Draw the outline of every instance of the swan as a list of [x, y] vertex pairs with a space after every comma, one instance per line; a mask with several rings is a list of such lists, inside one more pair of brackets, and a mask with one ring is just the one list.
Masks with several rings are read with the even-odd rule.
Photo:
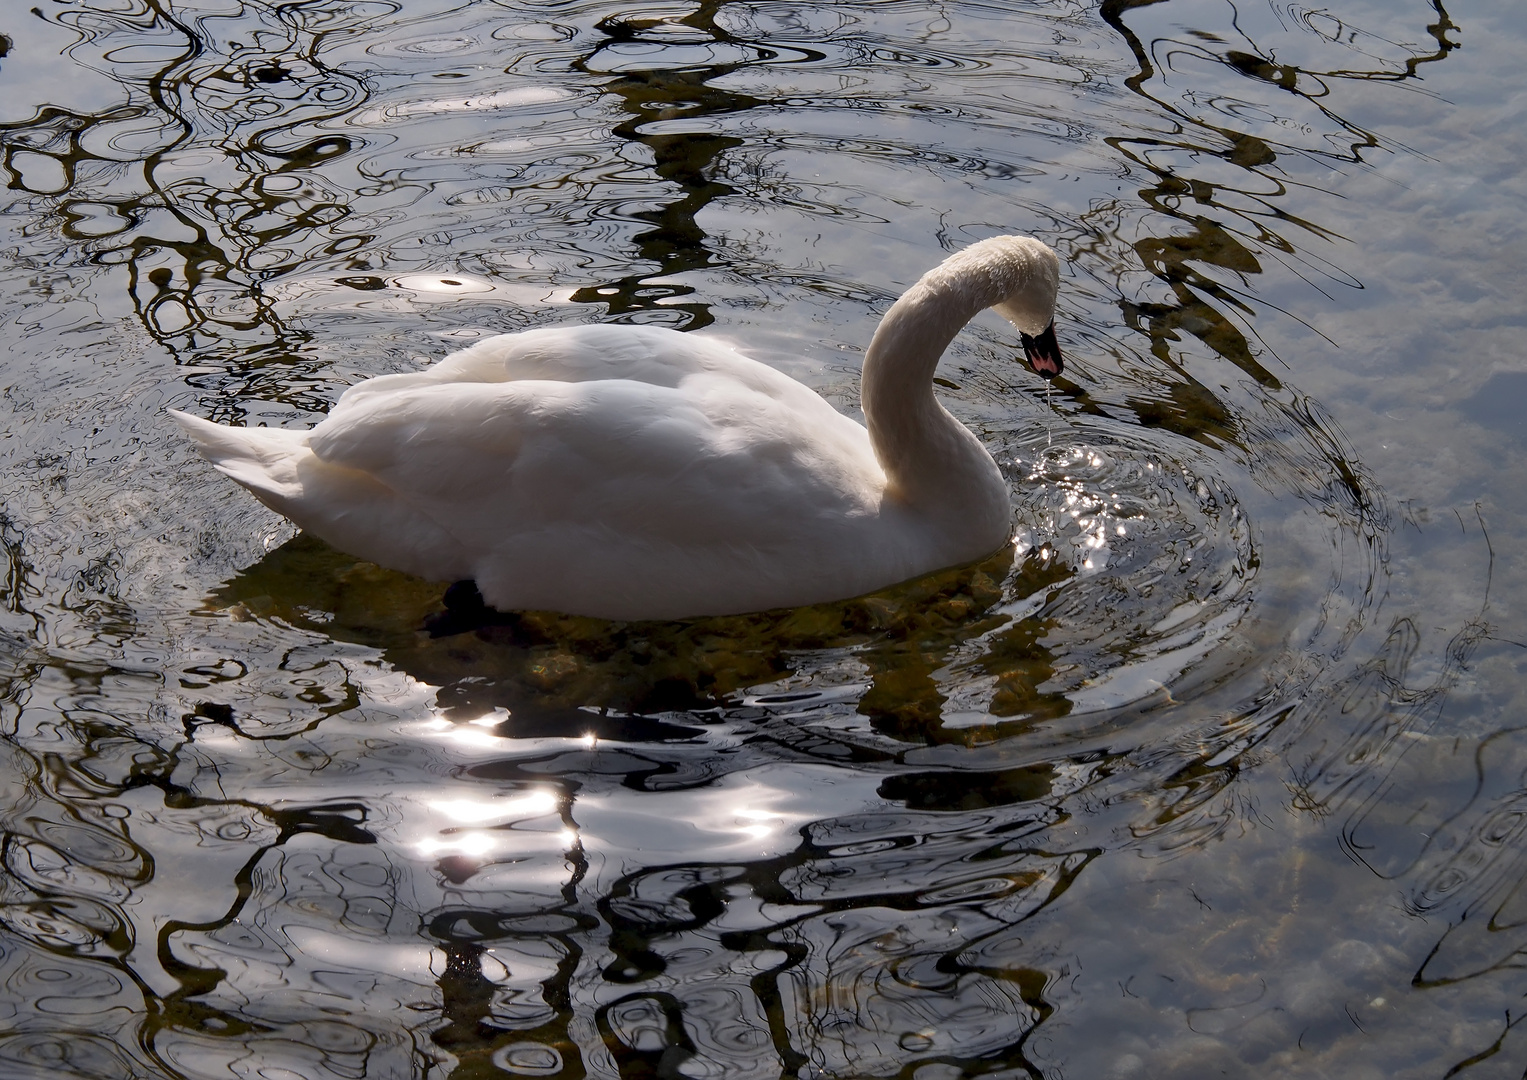
[[483, 601], [500, 611], [543, 610], [629, 621], [734, 614], [844, 599], [989, 555], [1010, 540], [1012, 513], [1007, 483], [981, 442], [938, 403], [931, 391], [936, 364], [953, 337], [977, 312], [993, 307], [1018, 329], [1031, 368], [1050, 379], [1063, 368], [1053, 324], [1059, 278], [1059, 261], [1048, 245], [1027, 236], [997, 236], [968, 246], [922, 276], [883, 316], [865, 356], [861, 379], [863, 427], [794, 379], [719, 343], [664, 328], [608, 324], [538, 329], [483, 339], [419, 372], [372, 377], [346, 390], [323, 422], [308, 430], [229, 427], [170, 410], [204, 457], [270, 508], [347, 553], [430, 580], [475, 582]]

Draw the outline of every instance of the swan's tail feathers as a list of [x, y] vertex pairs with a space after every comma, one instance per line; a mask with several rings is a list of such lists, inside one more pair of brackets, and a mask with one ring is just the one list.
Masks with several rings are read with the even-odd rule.
[[219, 470], [249, 490], [262, 502], [279, 513], [289, 516], [289, 507], [304, 494], [299, 468], [303, 461], [313, 456], [308, 444], [308, 431], [267, 428], [241, 428], [224, 426], [175, 410], [169, 413], [185, 433], [193, 440], [199, 452]]

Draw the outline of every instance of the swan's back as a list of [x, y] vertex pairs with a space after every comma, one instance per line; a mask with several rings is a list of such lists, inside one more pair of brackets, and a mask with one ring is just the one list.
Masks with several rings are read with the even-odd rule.
[[807, 407], [807, 401], [825, 405], [817, 395], [791, 378], [716, 341], [659, 327], [598, 324], [579, 326], [543, 328], [487, 338], [446, 357], [424, 371], [369, 379], [348, 389], [340, 398], [340, 406], [376, 393], [390, 393], [407, 386], [440, 383], [494, 383], [534, 380], [575, 383], [616, 379], [672, 388], [693, 375], [720, 374], [758, 393]]

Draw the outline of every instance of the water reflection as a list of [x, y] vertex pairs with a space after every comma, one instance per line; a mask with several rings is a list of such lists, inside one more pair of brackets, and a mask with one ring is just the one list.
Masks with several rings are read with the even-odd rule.
[[[1386, 495], [1269, 328], [1310, 318], [1274, 281], [1332, 298], [1364, 289], [1326, 189], [1406, 147], [1400, 126], [1359, 93], [1413, 94], [1462, 32], [1445, 13], [1146, 3], [987, 5], [706, 3], [684, 6], [320, 3], [65, 6], [5, 29], [0, 72], [38, 71], [36, 106], [1, 106], [7, 434], [0, 483], [0, 729], [4, 734], [0, 906], [4, 1068], [19, 1075], [610, 1076], [1126, 1075], [1237, 1069], [1351, 1072], [1384, 1033], [1391, 1075], [1422, 1061], [1463, 1072], [1510, 1047], [1498, 1021], [1519, 950], [1520, 801], [1514, 727], [1479, 735], [1478, 775], [1459, 780], [1439, 719], [1496, 640], [1485, 606], [1437, 645], [1433, 611], [1389, 570], [1397, 533], [1493, 569], [1484, 513], [1442, 527]], [[1013, 228], [1056, 237], [1069, 258], [1062, 334], [1077, 362], [1051, 402], [1014, 372], [1004, 332], [974, 326], [941, 369], [946, 399], [992, 448], [1013, 486], [1018, 544], [991, 560], [838, 605], [678, 624], [613, 624], [524, 612], [468, 635], [429, 636], [439, 589], [364, 565], [291, 531], [195, 472], [161, 420], [172, 403], [228, 422], [307, 423], [345, 386], [494, 331], [565, 320], [657, 321], [737, 336], [852, 409], [860, 343], [879, 309], [942, 249]], [[1484, 393], [1464, 412], [1504, 427]]]

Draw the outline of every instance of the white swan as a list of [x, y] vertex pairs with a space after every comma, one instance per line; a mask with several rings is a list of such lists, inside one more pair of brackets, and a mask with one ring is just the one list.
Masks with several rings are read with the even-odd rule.
[[991, 554], [1011, 535], [1008, 485], [982, 444], [933, 398], [934, 367], [954, 335], [979, 311], [993, 306], [1020, 330], [1030, 364], [1048, 378], [1061, 371], [1052, 323], [1060, 273], [1054, 251], [1031, 237], [1002, 236], [972, 244], [923, 276], [883, 317], [865, 357], [861, 384], [865, 427], [842, 415], [806, 386], [721, 344], [667, 329], [616, 325], [547, 328], [485, 339], [417, 373], [373, 377], [345, 391], [326, 419], [310, 430], [224, 427], [180, 412], [171, 413], [205, 457], [267, 505], [345, 552], [430, 580], [474, 580], [487, 603], [501, 610], [540, 609], [618, 619], [657, 619], [738, 613], [842, 599]]

